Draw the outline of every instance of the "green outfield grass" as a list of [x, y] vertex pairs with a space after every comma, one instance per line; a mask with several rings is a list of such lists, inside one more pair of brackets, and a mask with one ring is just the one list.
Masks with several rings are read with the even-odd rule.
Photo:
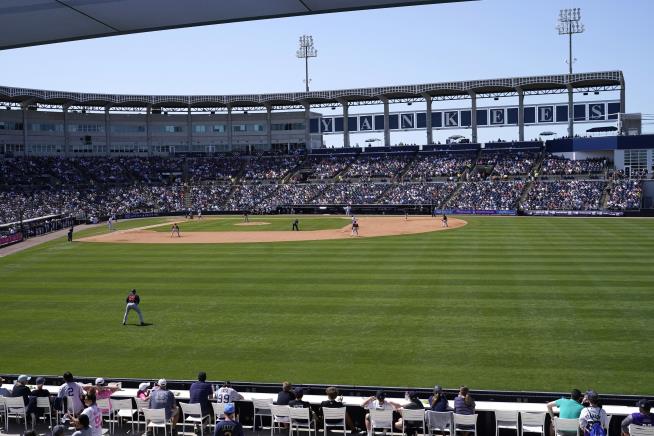
[[[332, 229], [338, 229], [346, 226], [351, 222], [341, 217], [303, 216], [285, 216], [281, 217], [261, 216], [253, 216], [249, 218], [249, 225], [244, 225], [244, 217], [216, 217], [197, 219], [178, 223], [182, 232], [202, 232], [225, 231], [288, 231], [292, 229], [292, 224], [295, 219], [299, 219], [299, 227], [301, 231]], [[163, 232], [170, 232], [170, 224], [152, 228], [152, 230]]]
[[[469, 224], [457, 230], [416, 235], [324, 241], [253, 244], [171, 245], [67, 243], [61, 239], [0, 259], [1, 347], [0, 373], [60, 374], [69, 369], [73, 374], [111, 377], [194, 378], [199, 370], [207, 370], [209, 378], [275, 382], [377, 384], [400, 386], [468, 385], [475, 389], [562, 390], [594, 388], [601, 392], [652, 394], [650, 345], [654, 315], [654, 219], [506, 218], [465, 217]], [[148, 327], [121, 326], [125, 295], [133, 286], [139, 290]]]

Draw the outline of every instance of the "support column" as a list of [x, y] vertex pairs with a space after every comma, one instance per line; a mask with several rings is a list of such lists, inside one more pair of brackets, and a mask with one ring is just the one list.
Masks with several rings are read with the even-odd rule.
[[110, 111], [110, 106], [105, 106], [104, 117], [105, 131], [105, 135], [106, 155], [110, 157], [110, 138], [111, 140], [110, 131], [111, 126], [110, 123], [110, 116], [109, 109]]
[[68, 113], [69, 105], [62, 105], [63, 114], [63, 118], [64, 140], [64, 156], [67, 157], [70, 155], [69, 136], [68, 117]]
[[[309, 103], [305, 103], [304, 105], [305, 109], [305, 147], [307, 151], [311, 149], [311, 142], [310, 123], [311, 107]], [[349, 142], [348, 145], [349, 147]]]
[[470, 90], [469, 94], [471, 98], [471, 129], [472, 133], [471, 142], [474, 143], [478, 143], [478, 136], [477, 115], [476, 113], [477, 111], [476, 92]]
[[427, 141], [427, 145], [433, 145], [433, 137], [432, 114], [432, 97], [428, 94], [422, 94], [423, 98], [425, 98], [426, 106], [426, 125]]
[[22, 104], [21, 105], [22, 114], [23, 130], [23, 140], [24, 148], [23, 155], [27, 155], [28, 143], [28, 125], [27, 108], [29, 105], [29, 103], [24, 103]]
[[272, 106], [270, 105], [266, 105], [266, 128], [267, 142], [268, 148], [271, 152], [272, 150]]
[[567, 85], [568, 95], [568, 136], [572, 139], [574, 136], [574, 109], [573, 92], [573, 87], [569, 84]]
[[193, 138], [191, 108], [190, 104], [187, 109], [187, 141], [189, 146], [188, 151], [189, 153], [192, 152]]
[[346, 149], [350, 147], [349, 120], [349, 103], [345, 100], [339, 100], [339, 102], [343, 108], [343, 145]]
[[379, 99], [383, 102], [384, 108], [384, 147], [391, 147], [390, 135], [389, 120], [389, 101], [387, 97], [382, 97]]
[[227, 135], [229, 150], [232, 151], [233, 149], [232, 141], [233, 139], [232, 116], [232, 109], [231, 105], [227, 105], [227, 123], [228, 137]]
[[521, 88], [517, 88], [518, 96], [518, 119], [519, 141], [524, 141], [524, 92]]
[[626, 112], [626, 96], [625, 83], [624, 78], [621, 79], [620, 88], [620, 115], [619, 113], [618, 116], [620, 131], [618, 132], [620, 135], [624, 135], [626, 133], [623, 128], [622, 125], [622, 116], [621, 114], [625, 114]]
[[151, 138], [151, 122], [152, 106], [147, 104], [146, 111], [146, 144], [148, 149], [148, 153], [149, 155], [153, 155], [154, 154], [152, 149]]

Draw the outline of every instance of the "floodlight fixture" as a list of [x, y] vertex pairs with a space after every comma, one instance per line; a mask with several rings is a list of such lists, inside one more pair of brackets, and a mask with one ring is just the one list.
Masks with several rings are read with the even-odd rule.
[[308, 68], [308, 59], [312, 57], [317, 57], [318, 53], [314, 45], [313, 36], [305, 34], [299, 37], [299, 47], [295, 54], [297, 58], [305, 60], [305, 92], [309, 92], [309, 81], [310, 83]]

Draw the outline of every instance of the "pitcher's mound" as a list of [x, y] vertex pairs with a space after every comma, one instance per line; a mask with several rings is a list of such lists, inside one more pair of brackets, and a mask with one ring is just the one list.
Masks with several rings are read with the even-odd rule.
[[[297, 241], [324, 240], [358, 238], [351, 234], [350, 218], [344, 218], [344, 226], [339, 229], [304, 231], [267, 231], [199, 232], [185, 232], [182, 224], [181, 229], [181, 237], [172, 237], [166, 232], [159, 232], [141, 228], [120, 231], [79, 239], [84, 242], [131, 243], [159, 243], [163, 244], [196, 243], [251, 243]], [[406, 219], [402, 217], [376, 217], [369, 216], [357, 218], [359, 225], [359, 238], [415, 234], [456, 229], [467, 224], [467, 222], [453, 217], [448, 220], [449, 227], [442, 227], [440, 218], [420, 216], [413, 216]], [[270, 224], [265, 222], [254, 222], [250, 223], [241, 223], [235, 225], [255, 225]], [[302, 229], [302, 217], [298, 217]]]

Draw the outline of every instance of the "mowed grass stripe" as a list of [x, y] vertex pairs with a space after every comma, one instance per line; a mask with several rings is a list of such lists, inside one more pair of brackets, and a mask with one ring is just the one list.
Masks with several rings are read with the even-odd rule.
[[[570, 386], [591, 386], [604, 392], [647, 393], [654, 387], [642, 373], [650, 356], [641, 351], [654, 310], [650, 273], [653, 269], [654, 221], [625, 219], [487, 218], [465, 217], [470, 224], [454, 231], [404, 236], [335, 241], [176, 246], [66, 243], [61, 240], [0, 260], [0, 295], [3, 305], [3, 372], [59, 373], [67, 369], [84, 375], [189, 378], [202, 368], [216, 378], [268, 381], [288, 379], [301, 383], [345, 383], [428, 386], [437, 382], [449, 386], [467, 383], [475, 388], [506, 389], [570, 390]], [[155, 325], [143, 328], [120, 325], [125, 295], [132, 286], [142, 291], [144, 316]], [[43, 358], [23, 359], [38, 349]]]

